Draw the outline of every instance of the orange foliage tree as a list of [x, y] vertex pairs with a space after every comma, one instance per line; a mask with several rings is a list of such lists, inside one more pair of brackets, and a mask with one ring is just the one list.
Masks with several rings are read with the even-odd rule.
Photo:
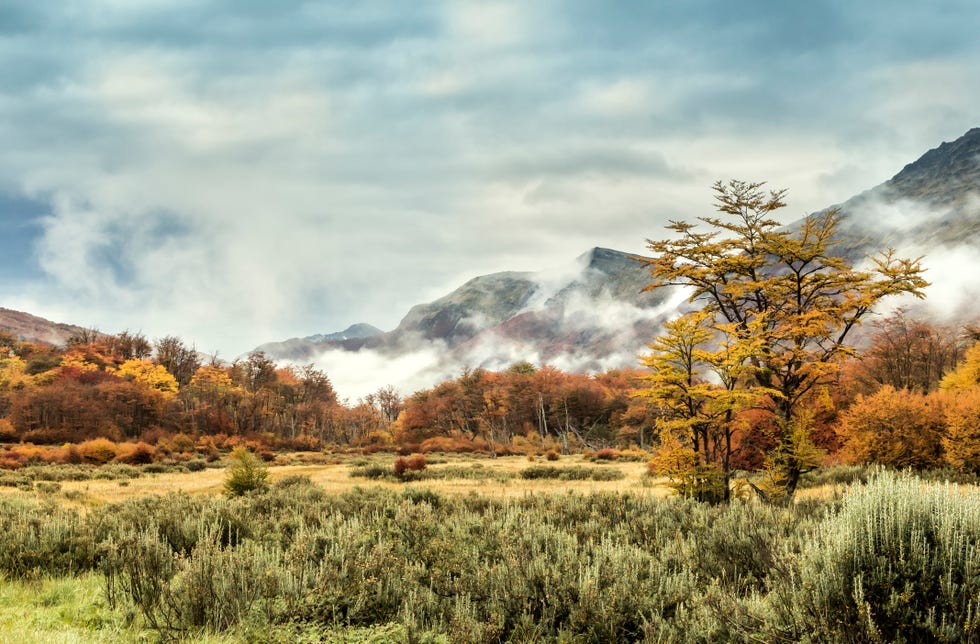
[[980, 473], [980, 386], [975, 386], [968, 389], [956, 391], [951, 395], [946, 408], [946, 432], [942, 440], [945, 462], [955, 469], [976, 474]]
[[899, 467], [930, 467], [940, 464], [942, 457], [942, 439], [945, 423], [943, 396], [936, 394], [926, 395], [886, 385], [874, 394], [866, 397], [860, 396], [850, 408], [842, 414], [839, 428], [844, 444], [841, 454], [848, 461], [859, 463], [876, 463]]

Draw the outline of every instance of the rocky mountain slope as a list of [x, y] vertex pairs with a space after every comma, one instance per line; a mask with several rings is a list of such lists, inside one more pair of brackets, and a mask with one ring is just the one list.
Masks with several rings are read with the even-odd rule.
[[843, 245], [850, 257], [857, 258], [887, 246], [927, 253], [937, 248], [972, 246], [980, 250], [980, 136], [980, 128], [973, 128], [954, 142], [945, 142], [905, 167], [891, 179], [838, 205], [844, 216]]
[[68, 324], [56, 323], [43, 318], [26, 313], [0, 307], [0, 332], [9, 334], [19, 341], [40, 342], [58, 345], [62, 345], [73, 335], [84, 330], [80, 327]]

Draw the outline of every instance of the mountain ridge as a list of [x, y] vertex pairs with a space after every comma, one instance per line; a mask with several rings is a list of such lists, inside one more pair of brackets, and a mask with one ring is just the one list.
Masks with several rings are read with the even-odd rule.
[[257, 346], [275, 359], [297, 361], [314, 358], [318, 352], [333, 349], [352, 351], [368, 349], [396, 355], [425, 343], [436, 344], [464, 360], [480, 343], [512, 344], [512, 354], [529, 345], [538, 345], [536, 352], [545, 358], [553, 357], [575, 345], [587, 356], [599, 359], [600, 347], [609, 347], [613, 334], [589, 324], [585, 308], [597, 301], [606, 301], [631, 308], [634, 326], [638, 322], [645, 332], [653, 328], [644, 312], [661, 304], [666, 295], [642, 291], [649, 281], [646, 269], [629, 254], [605, 247], [593, 247], [564, 267], [537, 272], [504, 271], [472, 278], [443, 297], [413, 306], [394, 329], [368, 337], [351, 340], [339, 340], [326, 336], [313, 336]]

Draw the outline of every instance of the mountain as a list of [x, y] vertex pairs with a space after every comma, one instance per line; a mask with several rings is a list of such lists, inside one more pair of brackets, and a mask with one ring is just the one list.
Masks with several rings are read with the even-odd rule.
[[341, 342], [349, 340], [357, 340], [369, 338], [384, 333], [381, 330], [369, 324], [363, 323], [357, 323], [349, 327], [343, 331], [329, 334], [319, 334], [303, 338], [314, 342]]
[[366, 340], [382, 334], [381, 330], [369, 324], [363, 323], [357, 323], [340, 332], [325, 334], [317, 334], [301, 338], [292, 338], [284, 341], [264, 343], [254, 350], [263, 352], [277, 360], [286, 360], [296, 363], [307, 363], [313, 361], [319, 354], [328, 349], [333, 348], [355, 350], [361, 347]]
[[46, 319], [23, 312], [8, 309], [0, 307], [0, 332], [9, 334], [19, 341], [39, 342], [57, 345], [62, 345], [72, 336], [85, 329], [74, 325], [53, 322]]
[[[411, 308], [396, 328], [385, 334], [368, 325], [358, 325], [338, 334], [317, 335], [264, 344], [257, 348], [275, 359], [296, 362], [310, 361], [327, 351], [374, 351], [390, 357], [402, 356], [424, 349], [440, 353], [447, 364], [501, 369], [516, 361], [558, 362], [575, 369], [598, 369], [610, 361], [610, 355], [629, 347], [628, 361], [633, 361], [644, 343], [635, 344], [638, 338], [649, 338], [660, 324], [667, 293], [642, 292], [649, 279], [643, 266], [624, 252], [594, 247], [563, 268], [539, 272], [504, 272], [473, 278], [446, 296]], [[351, 329], [366, 327], [368, 332], [353, 334]]]
[[[662, 301], [664, 295], [641, 291], [650, 280], [641, 265], [624, 253], [606, 248], [594, 248], [579, 257], [570, 265], [557, 270], [534, 273], [505, 272], [474, 278], [448, 295], [433, 302], [413, 307], [394, 330], [385, 339], [387, 344], [398, 346], [418, 339], [443, 341], [451, 349], [494, 334], [499, 342], [505, 338], [535, 341], [547, 355], [547, 344], [571, 332], [598, 331], [581, 323], [600, 301], [634, 308], [640, 317], [648, 317], [638, 312], [653, 308]], [[580, 343], [579, 350], [588, 351], [588, 343]]]
[[[662, 324], [684, 304], [684, 295], [675, 290], [642, 291], [650, 279], [641, 264], [620, 251], [595, 247], [562, 269], [540, 272], [503, 272], [474, 278], [440, 299], [411, 308], [394, 330], [384, 332], [329, 334], [260, 346], [274, 359], [317, 362], [329, 370], [335, 367], [424, 372], [424, 376], [402, 379], [425, 387], [466, 367], [500, 369], [520, 360], [551, 364], [567, 370], [593, 370], [637, 365], [637, 358]], [[974, 128], [955, 141], [941, 143], [882, 184], [837, 205], [842, 215], [839, 252], [859, 265], [881, 249], [893, 247], [903, 256], [924, 256], [929, 279], [937, 284], [926, 301], [941, 306], [946, 320], [953, 311], [977, 316], [980, 299], [980, 195], [980, 128]], [[351, 363], [353, 356], [368, 361]]]
[[889, 180], [838, 205], [843, 215], [842, 233], [844, 253], [853, 259], [890, 247], [921, 251], [927, 254], [932, 250], [949, 247], [977, 246], [980, 241], [980, 128], [973, 128], [957, 140], [943, 143], [904, 168]]

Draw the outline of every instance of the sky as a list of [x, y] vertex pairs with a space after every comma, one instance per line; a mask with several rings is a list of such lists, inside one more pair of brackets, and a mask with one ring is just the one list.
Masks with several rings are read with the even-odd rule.
[[541, 270], [564, 265], [595, 245], [642, 253], [645, 239], [662, 237], [667, 220], [711, 214], [711, 183], [735, 177], [789, 189], [786, 222], [842, 201], [887, 179], [929, 149], [980, 124], [980, 9], [974, 0], [776, 2], [715, 0], [665, 1], [365, 2], [106, 0], [49, 2], [1, 0], [0, 16], [0, 306], [111, 332], [140, 331], [152, 339], [175, 334], [204, 351], [231, 358], [265, 342], [340, 330], [357, 321], [391, 330], [411, 306], [443, 295], [473, 276], [504, 270]]

